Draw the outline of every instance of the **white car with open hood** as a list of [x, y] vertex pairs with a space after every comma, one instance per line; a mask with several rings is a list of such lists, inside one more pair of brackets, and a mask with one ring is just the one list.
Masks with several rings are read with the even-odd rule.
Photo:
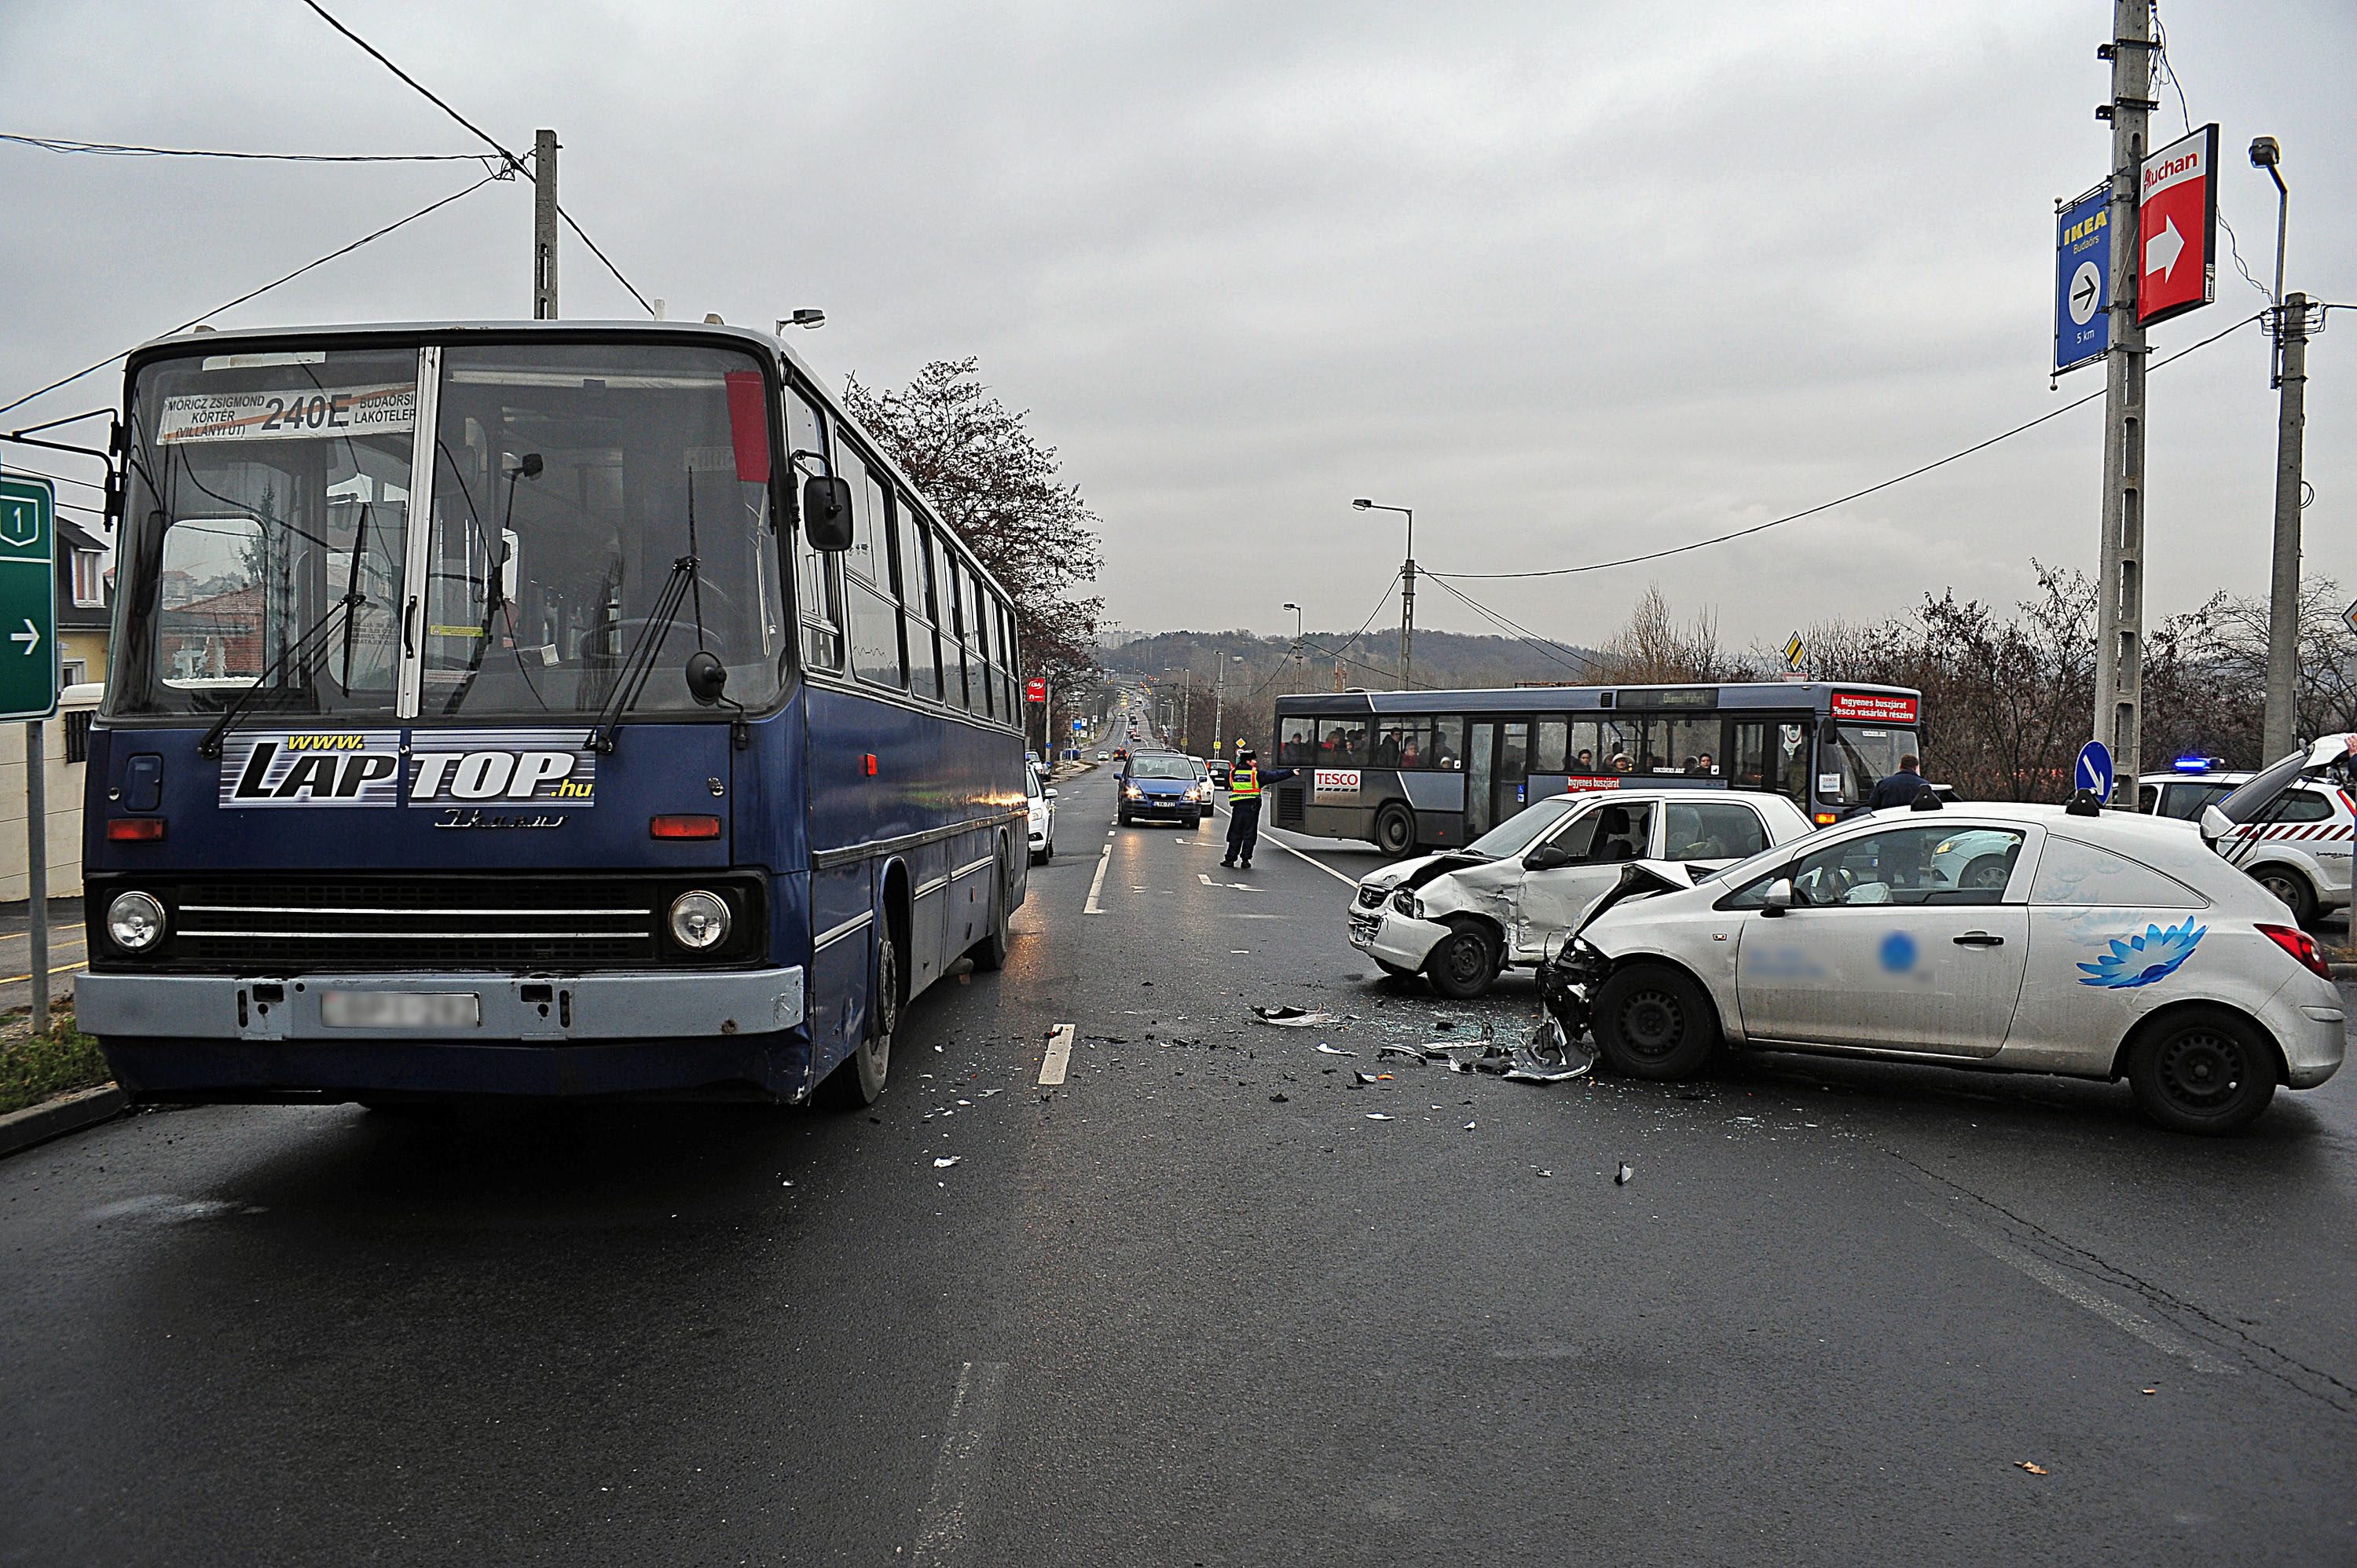
[[1568, 975], [1604, 1058], [1620, 1071], [1662, 1079], [1696, 1073], [1721, 1044], [2130, 1081], [2139, 1105], [2156, 1122], [2186, 1132], [2231, 1133], [2262, 1113], [2278, 1084], [2305, 1090], [2329, 1079], [2344, 1058], [2344, 1005], [2319, 950], [2275, 898], [2178, 822], [2100, 810], [2088, 796], [2068, 808], [2007, 804], [1878, 811], [1700, 879], [1676, 865], [1642, 868], [1604, 904], [1547, 976]]
[[1485, 993], [1504, 967], [1534, 967], [1617, 882], [1626, 863], [1647, 859], [1689, 861], [1713, 869], [1813, 832], [1807, 815], [1783, 796], [1715, 789], [1656, 788], [1566, 793], [1534, 803], [1461, 850], [1426, 856], [1384, 868], [1361, 882], [1349, 912], [1351, 939], [1393, 975], [1424, 972], [1442, 994], [1462, 1000]]

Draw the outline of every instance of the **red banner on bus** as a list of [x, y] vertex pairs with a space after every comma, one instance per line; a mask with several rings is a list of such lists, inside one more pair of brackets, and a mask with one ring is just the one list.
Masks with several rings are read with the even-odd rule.
[[1836, 719], [1851, 719], [1899, 725], [1914, 725], [1919, 720], [1919, 698], [1912, 695], [1841, 692], [1836, 691], [1830, 695], [1830, 715]]

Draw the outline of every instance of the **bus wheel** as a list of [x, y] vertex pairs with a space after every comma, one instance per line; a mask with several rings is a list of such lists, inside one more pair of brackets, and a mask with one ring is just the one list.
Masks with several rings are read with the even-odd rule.
[[888, 1079], [893, 1032], [897, 1029], [900, 1007], [899, 944], [897, 939], [887, 931], [877, 949], [869, 1037], [847, 1056], [820, 1086], [819, 1098], [826, 1108], [850, 1112], [872, 1104], [882, 1093]]
[[995, 894], [990, 932], [968, 950], [977, 970], [996, 971], [1004, 966], [1009, 949], [1008, 932], [1011, 873], [1005, 868], [1002, 854], [1000, 869], [995, 880]]
[[1395, 856], [1407, 854], [1414, 849], [1415, 841], [1415, 824], [1408, 808], [1392, 801], [1380, 810], [1374, 821], [1374, 841], [1383, 853]]

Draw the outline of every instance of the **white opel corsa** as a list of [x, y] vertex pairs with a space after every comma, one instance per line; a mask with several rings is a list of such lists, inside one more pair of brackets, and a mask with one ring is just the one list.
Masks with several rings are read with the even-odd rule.
[[1722, 1041], [1794, 1051], [2128, 1080], [2142, 1110], [2161, 1125], [2192, 1133], [2232, 1133], [2264, 1112], [2278, 1083], [2300, 1090], [2324, 1083], [2343, 1061], [2343, 1004], [2319, 950], [2277, 900], [2175, 822], [2094, 810], [2092, 800], [2067, 808], [2002, 804], [1880, 811], [1767, 852], [1687, 887], [1682, 866], [1645, 867], [1667, 891], [1610, 902], [1582, 929], [1566, 964], [1579, 971], [1598, 1050], [1620, 1071], [1663, 1079], [1695, 1074]]

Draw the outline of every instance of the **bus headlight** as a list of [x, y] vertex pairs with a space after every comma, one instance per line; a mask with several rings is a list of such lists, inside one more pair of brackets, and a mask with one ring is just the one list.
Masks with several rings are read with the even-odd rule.
[[132, 891], [117, 895], [109, 907], [105, 924], [109, 937], [121, 950], [135, 953], [147, 950], [162, 939], [166, 926], [165, 911], [158, 900], [144, 892]]
[[727, 936], [732, 923], [728, 904], [720, 897], [708, 891], [695, 890], [681, 894], [672, 904], [668, 920], [673, 938], [683, 948], [698, 952], [718, 946]]

